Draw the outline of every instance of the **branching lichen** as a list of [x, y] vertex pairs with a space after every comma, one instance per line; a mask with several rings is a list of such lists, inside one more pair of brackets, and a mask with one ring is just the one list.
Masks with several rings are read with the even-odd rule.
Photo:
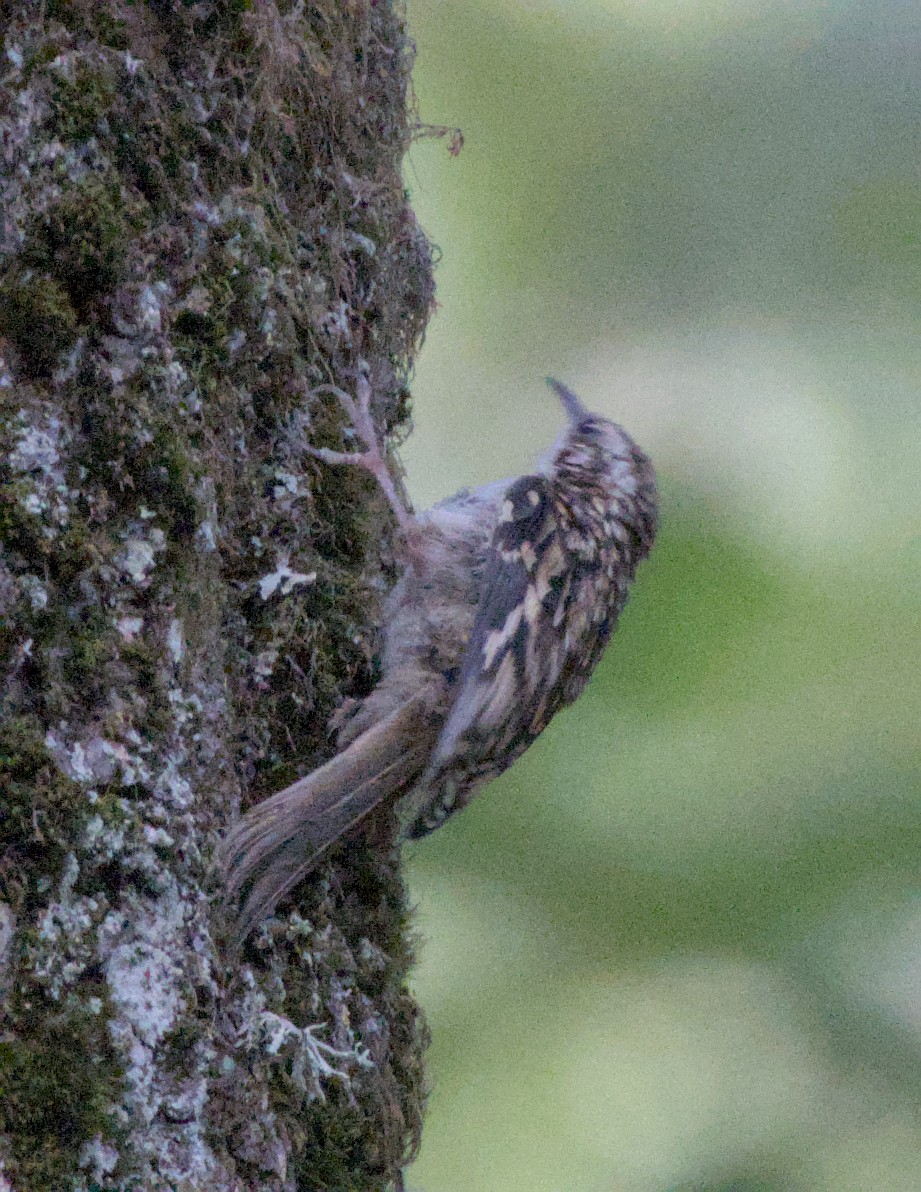
[[406, 417], [405, 381], [432, 302], [431, 252], [406, 203], [399, 165], [408, 140], [407, 86], [412, 50], [394, 3], [295, 0], [32, 0], [0, 10], [0, 211], [0, 929], [0, 1178], [19, 1188], [387, 1189], [419, 1140], [425, 1027], [405, 986], [410, 957], [405, 896], [384, 821], [373, 839], [339, 852], [228, 969], [209, 860], [215, 838], [239, 808], [309, 769], [329, 746], [326, 725], [335, 703], [372, 682], [376, 609], [392, 575], [384, 506], [365, 477], [330, 472], [304, 453], [305, 443], [341, 445], [341, 412], [319, 387], [350, 384], [367, 367], [381, 427], [399, 435]]

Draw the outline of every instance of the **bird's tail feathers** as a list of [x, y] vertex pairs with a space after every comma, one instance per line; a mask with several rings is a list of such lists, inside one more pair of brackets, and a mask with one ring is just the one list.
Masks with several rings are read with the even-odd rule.
[[257, 924], [272, 911], [280, 899], [313, 870], [326, 850], [386, 799], [409, 789], [424, 770], [434, 742], [435, 729], [426, 719], [426, 701], [414, 696], [321, 767], [253, 808], [233, 827], [220, 846], [219, 861], [224, 872], [227, 900], [234, 909], [235, 935], [241, 944]]

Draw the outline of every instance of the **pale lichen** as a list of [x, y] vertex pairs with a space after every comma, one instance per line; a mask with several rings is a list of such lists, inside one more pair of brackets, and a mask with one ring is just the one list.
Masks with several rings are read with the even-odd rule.
[[261, 599], [265, 601], [277, 591], [283, 596], [287, 595], [299, 586], [313, 584], [317, 578], [317, 571], [306, 573], [294, 570], [290, 565], [289, 557], [286, 552], [276, 562], [275, 570], [259, 579], [258, 586]]
[[44, 532], [50, 537], [68, 522], [71, 493], [66, 482], [62, 459], [62, 451], [66, 450], [67, 433], [61, 419], [51, 410], [42, 411], [36, 418], [36, 412], [20, 408], [17, 415], [12, 446], [8, 456], [8, 465], [14, 477], [20, 480], [20, 501], [25, 511], [45, 520]]

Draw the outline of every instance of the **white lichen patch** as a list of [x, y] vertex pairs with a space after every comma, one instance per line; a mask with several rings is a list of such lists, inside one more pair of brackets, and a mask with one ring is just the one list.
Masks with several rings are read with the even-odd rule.
[[48, 605], [48, 591], [45, 585], [37, 576], [30, 574], [25, 574], [19, 577], [19, 583], [27, 596], [34, 611], [40, 611]]
[[199, 696], [193, 692], [188, 692], [177, 685], [168, 689], [167, 698], [173, 710], [173, 715], [177, 727], [184, 727], [191, 721], [197, 721], [201, 716], [203, 709], [203, 705]]
[[99, 367], [103, 375], [107, 376], [114, 387], [122, 385], [140, 369], [141, 361], [136, 344], [131, 338], [110, 335], [103, 338]]
[[95, 1182], [101, 1183], [104, 1177], [113, 1171], [118, 1161], [119, 1155], [115, 1147], [103, 1141], [101, 1137], [97, 1137], [84, 1144], [80, 1152], [79, 1165], [82, 1169], [89, 1169], [90, 1178]]
[[206, 520], [199, 525], [196, 531], [196, 542], [205, 553], [213, 553], [217, 548], [213, 524], [210, 520]]
[[[142, 754], [150, 752], [151, 746], [131, 730], [125, 736], [135, 748], [130, 750], [124, 743], [96, 736], [84, 741], [71, 741], [64, 739], [63, 730], [49, 730], [44, 740], [45, 745], [60, 770], [71, 780], [87, 788], [87, 802], [91, 807], [99, 801], [99, 790], [117, 778], [124, 787], [150, 781], [150, 771]], [[95, 822], [98, 816], [89, 821], [84, 831], [83, 847], [92, 852], [99, 850], [101, 828]], [[116, 837], [108, 842], [105, 850], [111, 855], [121, 847], [117, 834], [124, 829], [109, 823], [104, 826], [107, 833], [116, 833]], [[123, 822], [137, 818], [137, 808], [123, 799], [113, 806], [121, 808]]]
[[127, 642], [133, 642], [143, 629], [144, 623], [143, 617], [137, 616], [123, 616], [116, 621], [116, 628], [123, 639]]
[[96, 787], [110, 781], [114, 776], [118, 762], [122, 760], [123, 748], [97, 736], [85, 742], [67, 742], [54, 730], [49, 730], [45, 738], [45, 746], [62, 772], [73, 781], [84, 785]]
[[137, 58], [129, 51], [124, 51], [124, 65], [127, 76], [133, 79], [138, 73], [143, 66], [143, 59]]
[[[72, 52], [63, 51], [48, 63], [49, 70], [53, 70], [70, 79], [74, 76], [75, 64], [78, 59], [78, 55]], [[81, 59], [83, 55], [79, 55]]]
[[370, 257], [374, 257], [376, 253], [377, 249], [375, 242], [368, 237], [356, 232], [352, 232], [345, 238], [346, 246], [351, 245], [358, 248]]
[[156, 554], [165, 549], [165, 535], [159, 528], [151, 527], [144, 534], [136, 533], [126, 538], [122, 549], [115, 556], [115, 563], [138, 587], [145, 588], [150, 584], [150, 574], [154, 568]]
[[265, 338], [267, 344], [272, 344], [274, 341], [274, 333], [278, 319], [277, 313], [274, 308], [268, 307], [264, 313], [260, 326], [260, 330]]
[[247, 342], [247, 337], [246, 332], [238, 328], [229, 335], [226, 342], [226, 346], [228, 353], [232, 356], [238, 353]]
[[290, 472], [278, 469], [274, 474], [276, 483], [273, 487], [272, 494], [275, 501], [282, 501], [302, 495], [301, 488], [301, 478]]
[[208, 1083], [204, 1075], [199, 1075], [179, 1081], [169, 1098], [169, 1109], [171, 1117], [178, 1120], [191, 1121], [200, 1118], [202, 1111], [207, 1103]]
[[142, 287], [138, 300], [138, 321], [140, 329], [149, 333], [158, 333], [162, 330], [163, 322], [163, 311], [171, 294], [170, 286], [165, 282], [159, 281], [153, 284]]
[[177, 307], [178, 311], [187, 311], [202, 315], [209, 313], [213, 304], [212, 298], [208, 289], [202, 285], [195, 285], [189, 291], [181, 300]]
[[[185, 887], [167, 874], [158, 898], [129, 896], [130, 909], [109, 913], [98, 931], [98, 954], [104, 965], [110, 993], [109, 1033], [124, 1070], [124, 1093], [116, 1115], [135, 1124], [135, 1140], [142, 1159], [139, 1175], [144, 1186], [197, 1187], [225, 1187], [223, 1170], [205, 1139], [202, 1119], [208, 1096], [208, 1074], [214, 1059], [214, 1047], [208, 1039], [190, 1039], [180, 1072], [162, 1063], [168, 1038], [187, 1018], [192, 987], [216, 990], [209, 966], [210, 953], [203, 925], [206, 915], [204, 896]], [[86, 1151], [88, 1165], [106, 1156]]]
[[60, 385], [72, 380], [76, 376], [85, 351], [87, 337], [79, 336], [71, 350], [63, 355], [63, 361], [60, 367], [55, 370], [53, 375], [56, 384]]
[[154, 796], [161, 804], [176, 810], [185, 810], [192, 804], [194, 796], [191, 784], [183, 772], [186, 761], [184, 754], [170, 754], [165, 759], [154, 786]]
[[93, 958], [94, 947], [92, 933], [95, 916], [105, 904], [104, 898], [74, 895], [74, 887], [80, 871], [76, 855], [70, 852], [67, 857], [57, 886], [56, 897], [50, 902], [39, 919], [36, 937], [29, 956], [33, 973], [41, 981], [50, 997], [58, 1001], [63, 992], [77, 981]]
[[7, 993], [10, 982], [10, 964], [16, 928], [16, 918], [12, 910], [6, 903], [0, 902], [0, 1004]]
[[[93, 815], [87, 821], [81, 841], [81, 847], [88, 856], [99, 862], [106, 862], [123, 853], [128, 826], [126, 822], [113, 824], [107, 822], [99, 815]], [[91, 791], [88, 795], [96, 794]]]
[[278, 590], [283, 595], [288, 595], [296, 586], [314, 583], [317, 577], [316, 571], [306, 573], [296, 571], [290, 567], [289, 555], [285, 554], [278, 559], [275, 571], [262, 577], [258, 582], [261, 599], [266, 600]]
[[18, 413], [19, 426], [8, 460], [9, 466], [14, 475], [28, 479], [30, 484], [20, 499], [27, 512], [44, 518], [52, 524], [45, 529], [48, 535], [53, 536], [56, 529], [65, 526], [69, 519], [69, 503], [74, 495], [67, 486], [62, 455], [70, 437], [58, 415], [21, 409]]
[[162, 898], [150, 899], [135, 897], [131, 916], [119, 911], [110, 912], [98, 931], [98, 952], [105, 969], [112, 1012], [108, 1031], [124, 1063], [129, 1113], [151, 1123], [159, 1108], [158, 1076], [155, 1052], [162, 1040], [175, 1026], [186, 1005], [186, 982], [180, 961], [184, 954], [182, 934], [183, 909], [174, 880]]
[[350, 1086], [349, 1067], [366, 1066], [368, 1060], [360, 1049], [339, 1050], [317, 1038], [313, 1032], [326, 1028], [317, 1023], [301, 1029], [288, 1019], [271, 1011], [263, 1010], [254, 1022], [251, 1040], [258, 1049], [268, 1056], [284, 1055], [291, 1061], [290, 1073], [295, 1086], [307, 1093], [309, 1100], [326, 1100], [322, 1081], [335, 1080], [340, 1081], [347, 1090]]
[[156, 943], [135, 938], [113, 948], [107, 959], [106, 970], [111, 998], [119, 1014], [130, 1026], [140, 1044], [146, 1048], [156, 1046], [173, 1027], [185, 1002], [182, 987], [182, 970], [172, 957], [180, 954], [175, 945], [169, 946], [164, 938]]
[[175, 843], [173, 838], [165, 829], [149, 824], [145, 824], [142, 829], [143, 837], [146, 843], [153, 848], [166, 848], [170, 847]]
[[341, 300], [327, 311], [320, 321], [321, 327], [335, 343], [348, 344], [351, 339], [350, 317], [352, 312], [345, 300]]
[[264, 681], [271, 677], [279, 656], [279, 648], [273, 647], [261, 652], [254, 656], [252, 664], [253, 672], [257, 680]]
[[182, 621], [173, 617], [170, 622], [167, 633], [167, 648], [174, 665], [178, 665], [182, 661], [185, 651], [185, 638]]
[[184, 413], [196, 413], [200, 412], [202, 405], [197, 389], [192, 385], [191, 389], [189, 375], [186, 369], [179, 361], [172, 359], [163, 365], [160, 375], [160, 379], [166, 394], [172, 402], [179, 404]]

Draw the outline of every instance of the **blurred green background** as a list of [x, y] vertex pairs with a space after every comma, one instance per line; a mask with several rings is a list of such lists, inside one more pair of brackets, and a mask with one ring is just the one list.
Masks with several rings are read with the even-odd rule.
[[921, 4], [907, 0], [408, 0], [409, 23], [419, 49], [415, 79], [422, 121], [460, 125], [467, 145], [452, 158], [448, 138], [417, 141], [405, 173], [422, 224], [441, 249], [439, 304], [414, 380], [416, 430], [403, 451], [412, 496], [422, 506], [464, 485], [526, 471], [563, 423], [542, 375], [559, 375], [594, 408], [623, 422], [655, 458], [662, 488], [662, 531], [611, 648], [584, 698], [465, 813], [410, 853], [422, 946], [416, 986], [433, 1028], [431, 1105], [422, 1153], [409, 1184], [426, 1192], [921, 1190], [921, 416]]

